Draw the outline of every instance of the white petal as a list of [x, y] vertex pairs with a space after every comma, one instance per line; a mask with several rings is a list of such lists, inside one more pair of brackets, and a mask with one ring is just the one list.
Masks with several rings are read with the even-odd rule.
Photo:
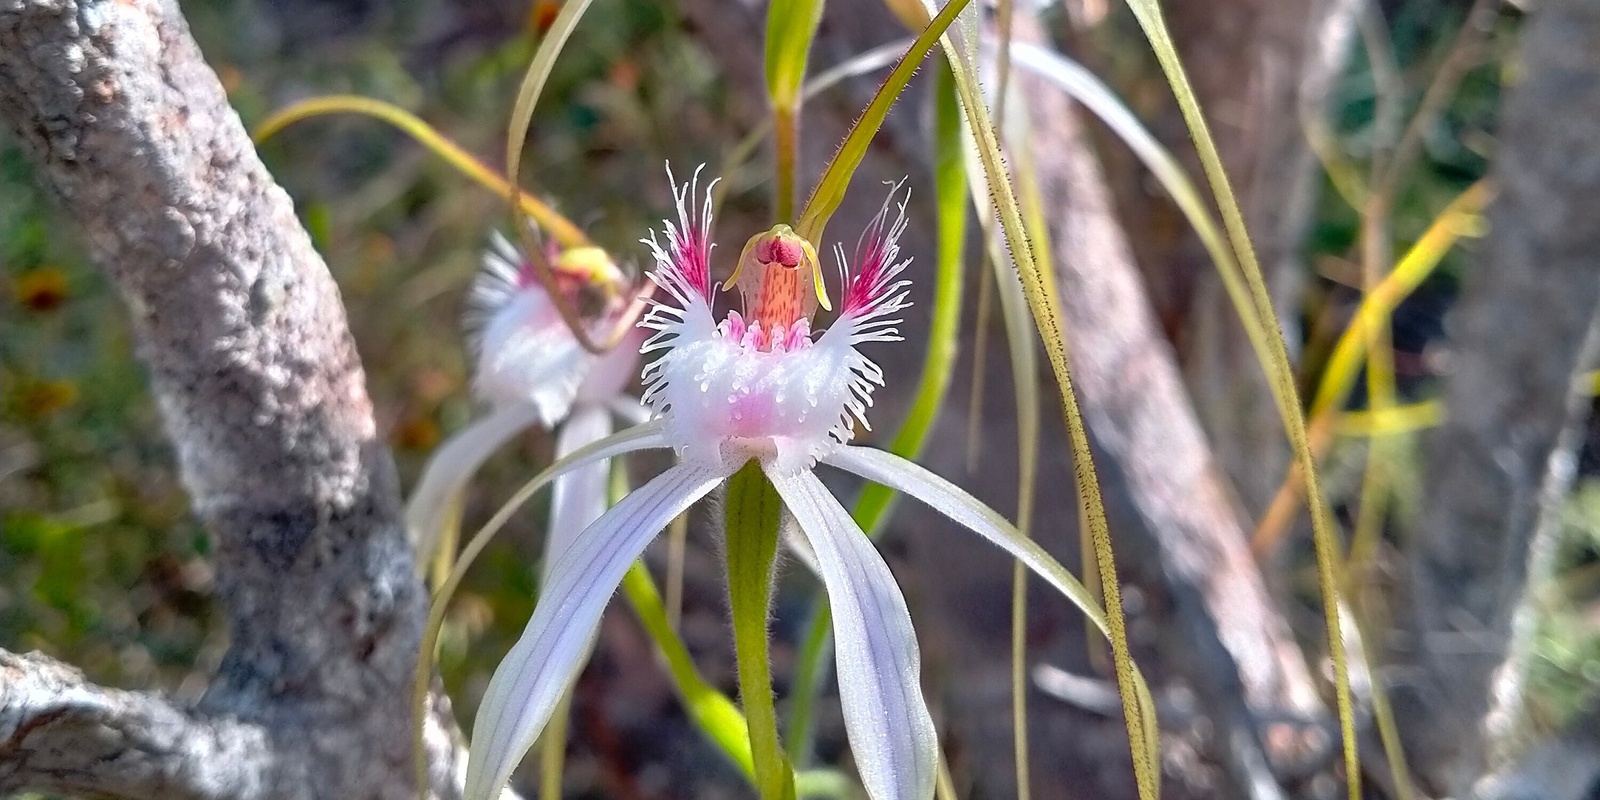
[[[610, 459], [602, 459], [585, 465], [556, 480], [552, 492], [550, 520], [545, 547], [542, 580], [547, 582], [553, 565], [582, 531], [606, 511]], [[574, 412], [559, 430], [555, 446], [555, 457], [559, 459], [586, 445], [603, 438], [613, 432], [609, 413], [605, 408], [583, 407]]]
[[905, 601], [889, 569], [868, 538], [811, 471], [788, 474], [775, 468], [766, 472], [812, 546], [829, 597], [837, 643], [836, 664], [847, 731], [860, 776], [871, 800], [927, 800], [933, 797], [938, 749], [936, 732], [920, 688], [920, 656]]
[[518, 291], [505, 305], [488, 318], [481, 337], [473, 382], [475, 394], [493, 403], [530, 402], [541, 409], [547, 428], [565, 417], [595, 357], [581, 346], [566, 325], [553, 301], [538, 287], [530, 287]]
[[460, 524], [447, 519], [453, 506], [458, 508], [458, 494], [487, 458], [519, 432], [539, 421], [543, 412], [532, 403], [513, 403], [495, 410], [488, 416], [475, 421], [440, 446], [429, 459], [407, 505], [406, 514], [407, 528], [420, 568], [429, 563], [442, 531], [447, 524]]
[[648, 421], [651, 417], [649, 409], [636, 398], [624, 395], [620, 395], [606, 404], [609, 409], [625, 422], [631, 425], [638, 424]]
[[564, 691], [576, 675], [608, 601], [628, 569], [648, 544], [669, 522], [725, 479], [725, 475], [701, 468], [676, 465], [627, 496], [580, 535], [552, 567], [537, 606], [521, 638], [496, 669], [476, 716], [467, 772], [464, 800], [489, 800], [498, 796], [514, 769], [544, 727]]
[[866, 447], [849, 446], [840, 448], [823, 459], [828, 464], [846, 470], [915, 498], [1002, 548], [1048, 582], [1086, 613], [1103, 632], [1107, 629], [1098, 601], [1063, 566], [1033, 541], [1021, 535], [1008, 520], [960, 488], [915, 463], [886, 452]]
[[578, 388], [576, 398], [579, 405], [603, 403], [622, 394], [624, 388], [638, 375], [639, 351], [646, 337], [643, 330], [635, 328], [622, 338], [611, 350], [596, 358]]

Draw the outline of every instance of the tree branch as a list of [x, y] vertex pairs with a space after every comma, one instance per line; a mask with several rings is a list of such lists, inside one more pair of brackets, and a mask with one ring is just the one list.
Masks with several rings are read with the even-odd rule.
[[218, 800], [222, 798], [263, 797], [275, 761], [269, 737], [261, 727], [225, 718], [209, 720], [179, 709], [157, 695], [105, 689], [87, 683], [80, 671], [36, 653], [18, 656], [0, 650], [0, 796], [27, 789], [64, 793], [181, 800]]
[[[0, 110], [69, 219], [83, 227], [93, 257], [123, 296], [196, 512], [212, 535], [219, 599], [231, 622], [231, 648], [197, 712], [178, 712], [148, 696], [76, 686], [70, 713], [22, 737], [6, 780], [15, 787], [51, 785], [52, 777], [14, 766], [51, 764], [49, 752], [73, 754], [65, 735], [100, 716], [114, 723], [83, 746], [122, 744], [129, 759], [150, 759], [149, 774], [182, 775], [192, 766], [194, 786], [228, 787], [239, 798], [258, 790], [280, 797], [412, 797], [410, 722], [405, 700], [427, 602], [402, 531], [398, 486], [390, 456], [376, 432], [362, 371], [334, 282], [295, 216], [291, 202], [266, 171], [216, 77], [205, 64], [173, 0], [0, 0]], [[162, 723], [161, 731], [199, 731], [223, 748], [251, 741], [254, 754], [271, 761], [271, 781], [234, 783], [254, 767], [216, 756], [193, 762], [196, 750], [158, 748], [163, 739], [113, 736], [142, 722]], [[446, 706], [429, 719], [434, 790], [452, 796], [457, 753]], [[136, 797], [142, 773], [127, 770], [123, 787], [108, 783], [95, 791]], [[67, 684], [45, 671], [31, 680]]]

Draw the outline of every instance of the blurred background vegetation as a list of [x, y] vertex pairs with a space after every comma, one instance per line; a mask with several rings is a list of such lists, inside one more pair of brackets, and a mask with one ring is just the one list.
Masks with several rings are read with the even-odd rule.
[[[226, 634], [211, 604], [206, 535], [190, 514], [118, 300], [36, 184], [17, 146], [0, 137], [0, 648], [47, 651], [113, 686], [157, 686], [193, 698], [224, 651]], [[408, 486], [431, 449], [473, 415], [458, 319], [488, 230], [506, 224], [502, 203], [381, 122], [352, 116], [300, 122], [261, 147], [267, 164], [291, 195], [342, 290], [382, 426]], [[340, 0], [187, 0], [183, 11], [248, 127], [292, 100], [334, 92], [386, 98], [413, 111], [468, 150], [497, 164], [514, 87], [557, 3]], [[671, 3], [599, 0], [558, 65], [534, 122], [525, 182], [617, 253], [643, 257], [633, 243], [670, 204], [660, 165], [716, 163], [744, 136], [718, 63]], [[590, 671], [593, 692], [580, 693], [568, 787], [576, 796], [741, 796], [738, 778], [697, 742], [647, 652], [620, 640]], [[1532, 695], [1535, 708], [1553, 730], [1600, 687], [1600, 481], [1593, 426], [1581, 459], [1583, 481], [1567, 505], [1557, 597], [1542, 618]], [[1472, 68], [1424, 137], [1422, 154], [1405, 178], [1390, 223], [1396, 242], [1414, 241], [1448, 201], [1487, 173], [1502, 86], [1520, 15], [1509, 9], [1501, 15], [1489, 58]], [[470, 705], [528, 616], [536, 593], [538, 508], [485, 557], [452, 613], [441, 662], [451, 694]], [[1305, 254], [1312, 269], [1298, 314], [1304, 323], [1302, 387], [1311, 387], [1359, 299], [1358, 216], [1325, 176]], [[1099, 70], [1175, 151], [1187, 142], [1165, 86], [1127, 11], [1116, 4], [1090, 34]], [[1377, 9], [1386, 53], [1413, 98], [1435, 71], [1468, 10], [1463, 0], [1385, 0]], [[1395, 313], [1395, 366], [1403, 401], [1434, 397], [1435, 349], [1465, 261], [1459, 250]], [[1330, 107], [1340, 156], [1361, 169], [1396, 117], [1385, 109], [1368, 43], [1359, 44], [1335, 86]], [[697, 541], [692, 549], [684, 633], [711, 681], [730, 691], [734, 685], [712, 543]], [[468, 515], [481, 516], [549, 455], [549, 441], [535, 434], [480, 475]], [[754, 230], [767, 215], [763, 168], [732, 176], [725, 223]], [[1180, 249], [1191, 236], [1171, 210], [1125, 223], [1140, 252]], [[1360, 439], [1336, 448], [1327, 477], [1338, 511], [1347, 513], [1359, 488]], [[1159, 317], [1170, 324], [1188, 303], [1183, 285], [1150, 287]], [[1287, 559], [1294, 591], [1315, 597], [1308, 549]], [[1404, 527], [1416, 480], [1397, 475], [1395, 527]], [[774, 658], [781, 681], [795, 630], [780, 623]], [[839, 749], [837, 723], [821, 747]]]

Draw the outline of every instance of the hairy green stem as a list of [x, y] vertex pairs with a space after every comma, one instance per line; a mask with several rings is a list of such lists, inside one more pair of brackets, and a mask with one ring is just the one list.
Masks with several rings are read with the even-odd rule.
[[749, 463], [728, 480], [726, 508], [726, 559], [740, 693], [748, 725], [750, 747], [756, 775], [756, 784], [761, 800], [790, 800], [796, 795], [790, 765], [780, 746], [770, 673], [768, 621], [774, 559], [777, 551], [782, 503], [775, 489], [755, 462]]

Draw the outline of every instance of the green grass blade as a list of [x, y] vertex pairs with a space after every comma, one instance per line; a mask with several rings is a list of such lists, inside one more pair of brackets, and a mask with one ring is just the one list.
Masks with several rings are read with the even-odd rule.
[[[569, 0], [564, 3], [538, 47], [518, 91], [508, 126], [506, 157], [507, 184], [513, 186], [518, 183], [522, 156], [534, 109], [551, 72], [556, 59], [593, 0]], [[550, 296], [564, 322], [585, 349], [598, 354], [604, 352], [625, 334], [620, 325], [613, 333], [609, 344], [598, 343], [593, 339], [588, 326], [581, 323], [579, 313], [566, 293], [551, 291]], [[530, 240], [528, 227], [524, 222], [521, 205], [512, 205], [515, 230], [525, 253], [539, 253], [538, 244]], [[549, 287], [555, 285], [546, 259], [532, 258], [530, 262], [541, 285]]]
[[[1299, 399], [1292, 367], [1281, 330], [1270, 337], [1271, 360], [1264, 365], [1284, 419], [1290, 442], [1304, 480], [1313, 524], [1313, 540], [1318, 568], [1318, 588], [1327, 632], [1326, 639], [1333, 666], [1337, 709], [1340, 723], [1349, 800], [1360, 800], [1360, 767], [1349, 672], [1338, 612], [1343, 575], [1342, 556], [1324, 505], [1304, 416], [1299, 411]], [[1191, 134], [1238, 262], [1244, 274], [1259, 320], [1276, 328], [1275, 313], [1241, 210], [1222, 165], [1221, 158], [1161, 14], [1158, 0], [1127, 0], [1130, 7], [1158, 59]]]
[[1045, 344], [1056, 379], [1073, 452], [1079, 502], [1092, 539], [1101, 580], [1102, 597], [1139, 794], [1142, 800], [1153, 800], [1159, 795], [1158, 736], [1150, 703], [1129, 648], [1114, 557], [1104, 505], [1084, 422], [1070, 374], [1058, 297], [1048, 290], [1042, 266], [1026, 233], [1016, 195], [1007, 172], [996, 132], [976, 79], [976, 67], [967, 48], [973, 41], [969, 31], [963, 42], [959, 36], [946, 37], [942, 43], [952, 62], [959, 99], [966, 113], [992, 193], [992, 200], [1022, 282], [1025, 298]]
[[515, 190], [516, 202], [522, 213], [530, 217], [545, 231], [564, 247], [585, 247], [593, 245], [578, 227], [533, 195], [517, 190], [500, 175], [414, 114], [387, 101], [355, 95], [330, 95], [303, 100], [276, 111], [256, 127], [253, 138], [259, 145], [292, 124], [319, 116], [340, 113], [358, 114], [385, 122], [405, 133], [467, 177], [479, 183], [501, 198], [512, 197]]
[[821, 241], [827, 223], [842, 201], [849, 183], [889, 110], [924, 58], [970, 0], [952, 0], [917, 37], [887, 78], [856, 122], [825, 170], [800, 213], [796, 229], [799, 235], [812, 242]]

